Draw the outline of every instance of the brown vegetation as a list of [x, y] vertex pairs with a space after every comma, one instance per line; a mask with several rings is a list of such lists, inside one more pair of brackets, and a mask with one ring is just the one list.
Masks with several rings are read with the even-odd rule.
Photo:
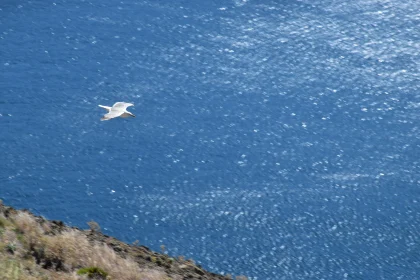
[[[205, 279], [224, 280], [231, 279], [231, 277], [213, 274], [202, 269], [191, 260], [187, 260], [183, 258], [172, 258], [167, 255], [153, 252], [146, 247], [135, 244], [129, 245], [118, 240], [100, 233], [99, 225], [93, 221], [89, 222], [90, 230], [84, 231], [77, 228], [71, 228], [58, 221], [49, 221], [41, 217], [37, 217], [26, 211], [20, 211], [5, 206], [0, 203], [0, 268], [0, 279], [20, 280], [51, 279], [75, 280], [92, 279], [135, 280], [158, 280]], [[162, 245], [162, 252], [166, 251]]]

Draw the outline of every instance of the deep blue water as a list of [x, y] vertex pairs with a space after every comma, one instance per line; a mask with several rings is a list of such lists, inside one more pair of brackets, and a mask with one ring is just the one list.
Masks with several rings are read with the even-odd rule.
[[[0, 197], [11, 206], [30, 209], [40, 215], [85, 228], [91, 219], [98, 222], [104, 232], [129, 242], [137, 240], [157, 251], [163, 243], [171, 255], [192, 258], [209, 270], [220, 273], [244, 274], [253, 279], [416, 279], [420, 273], [420, 152], [420, 28], [420, 1], [341, 0], [263, 1], [251, 0], [190, 1], [106, 0], [4, 0], [0, 4]], [[116, 119], [106, 122], [98, 121], [105, 112], [97, 104], [110, 106], [117, 101], [133, 102], [136, 119]]]

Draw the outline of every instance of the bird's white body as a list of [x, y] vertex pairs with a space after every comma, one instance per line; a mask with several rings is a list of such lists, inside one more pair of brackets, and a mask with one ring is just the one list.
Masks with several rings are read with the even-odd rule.
[[105, 109], [109, 112], [101, 118], [101, 121], [109, 120], [113, 118], [120, 117], [126, 118], [127, 117], [135, 117], [135, 115], [130, 112], [129, 113], [126, 109], [130, 106], [134, 106], [135, 105], [131, 103], [121, 102], [116, 102], [112, 107], [100, 105], [98, 106]]

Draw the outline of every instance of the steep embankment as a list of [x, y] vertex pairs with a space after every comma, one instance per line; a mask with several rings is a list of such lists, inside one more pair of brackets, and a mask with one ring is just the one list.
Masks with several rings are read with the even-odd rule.
[[[231, 277], [214, 274], [206, 271], [192, 261], [180, 257], [174, 258], [167, 255], [154, 252], [143, 246], [127, 244], [107, 235], [101, 233], [96, 223], [90, 223], [91, 230], [83, 230], [73, 227], [69, 227], [58, 221], [49, 221], [42, 217], [36, 216], [25, 210], [18, 210], [3, 205], [0, 201], [0, 268], [0, 279], [23, 279], [27, 280], [34, 279], [66, 279], [89, 279], [140, 280], [158, 280], [205, 279], [224, 280], [231, 279]], [[240, 276], [236, 279], [245, 279]]]

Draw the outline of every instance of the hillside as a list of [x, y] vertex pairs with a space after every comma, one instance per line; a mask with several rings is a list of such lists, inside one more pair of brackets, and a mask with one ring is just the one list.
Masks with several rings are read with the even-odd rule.
[[[17, 210], [0, 203], [0, 268], [0, 279], [14, 280], [55, 279], [67, 280], [94, 279], [141, 280], [160, 280], [203, 279], [225, 280], [232, 279], [230, 275], [225, 276], [219, 275], [206, 271], [191, 260], [186, 260], [182, 257], [173, 257], [152, 251], [146, 247], [135, 244], [127, 244], [107, 235], [101, 233], [98, 225], [94, 222], [89, 222], [90, 230], [85, 230], [67, 226], [59, 221], [51, 221], [39, 216], [34, 215], [26, 210]], [[247, 279], [240, 276], [235, 279]]]

